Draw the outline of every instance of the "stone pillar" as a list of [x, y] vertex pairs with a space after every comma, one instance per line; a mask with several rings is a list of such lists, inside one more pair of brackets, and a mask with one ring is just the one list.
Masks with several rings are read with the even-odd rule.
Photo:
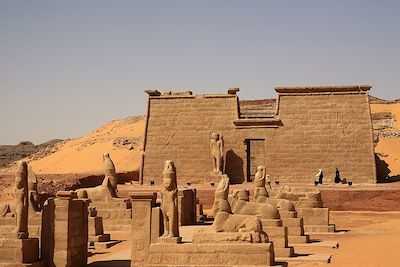
[[149, 247], [151, 242], [152, 208], [155, 204], [157, 193], [135, 193], [131, 195], [132, 201], [132, 226], [131, 230], [132, 238], [131, 266], [142, 266], [148, 261]]
[[51, 267], [55, 266], [78, 267], [87, 265], [88, 223], [88, 202], [85, 200], [77, 199], [76, 193], [71, 191], [67, 192], [61, 191], [56, 194], [57, 198], [49, 199], [47, 204], [44, 209], [43, 227], [42, 234], [42, 244], [44, 258], [46, 265]]

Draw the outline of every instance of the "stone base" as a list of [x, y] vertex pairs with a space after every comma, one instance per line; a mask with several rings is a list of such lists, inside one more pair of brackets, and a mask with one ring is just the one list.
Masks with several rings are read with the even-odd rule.
[[102, 235], [93, 236], [89, 236], [89, 242], [105, 242], [110, 241], [110, 234], [100, 234]]
[[317, 233], [322, 232], [331, 233], [335, 232], [335, 225], [331, 224], [332, 225], [306, 225], [304, 226], [304, 230], [307, 234], [310, 233]]
[[0, 267], [45, 267], [45, 266], [44, 262], [39, 261], [41, 262], [29, 263], [4, 263], [0, 262]]
[[3, 238], [4, 239], [0, 239], [0, 262], [5, 263], [15, 263], [13, 264], [20, 263], [34, 263], [39, 261], [39, 242], [38, 238], [31, 238], [23, 239], [11, 238], [7, 239]]
[[29, 235], [29, 233], [23, 232], [16, 233], [10, 232], [11, 233], [7, 233], [3, 234], [3, 237], [6, 239], [28, 239]]
[[332, 255], [330, 254], [310, 254], [308, 255], [303, 255], [292, 257], [276, 257], [275, 260], [279, 262], [298, 263], [324, 263], [330, 263]]
[[194, 234], [193, 237], [192, 242], [198, 244], [209, 244], [233, 242], [238, 243], [252, 243], [252, 237], [250, 233], [246, 232], [222, 232], [202, 231], [198, 231], [200, 232]]
[[325, 253], [327, 254], [332, 253], [333, 250], [338, 248], [340, 244], [336, 241], [327, 240], [329, 241], [326, 241], [314, 242], [303, 244], [296, 244], [293, 246], [296, 254], [312, 254]]
[[285, 211], [279, 210], [280, 217], [281, 219], [288, 218], [296, 218], [297, 216], [297, 212], [295, 211]]
[[288, 242], [290, 246], [294, 246], [296, 244], [305, 244], [309, 242], [310, 242], [309, 236], [308, 235], [294, 236], [289, 235], [288, 238]]
[[329, 209], [327, 208], [299, 208], [298, 210], [297, 208], [298, 217], [303, 219], [304, 226], [309, 225], [329, 225]]
[[272, 243], [237, 243], [233, 242], [220, 244], [216, 243], [212, 244], [193, 244], [189, 243], [179, 244], [162, 244], [158, 243], [150, 245], [148, 263], [144, 266], [242, 266], [271, 266], [274, 262], [274, 251]]
[[113, 241], [99, 242], [89, 243], [88, 247], [90, 248], [101, 249], [107, 249], [123, 241], [117, 240], [111, 240]]
[[164, 244], [177, 244], [182, 243], [182, 237], [159, 237], [157, 241], [159, 242], [157, 243]]

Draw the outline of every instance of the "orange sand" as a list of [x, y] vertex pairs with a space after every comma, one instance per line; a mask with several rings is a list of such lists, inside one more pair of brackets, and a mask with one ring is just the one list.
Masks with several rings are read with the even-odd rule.
[[395, 121], [395, 126], [396, 130], [399, 130], [400, 128], [400, 103], [396, 103], [394, 104], [371, 104], [371, 111], [372, 113], [385, 112], [390, 112], [394, 115]]
[[[376, 153], [380, 153], [389, 156], [385, 157], [381, 157], [381, 160], [384, 160], [388, 165], [389, 170], [391, 171], [390, 175], [394, 176], [400, 173], [400, 138], [381, 138], [375, 150]], [[384, 112], [390, 112], [394, 115], [395, 123], [393, 130], [398, 131], [400, 130], [400, 103], [394, 104], [371, 104], [371, 113]]]
[[60, 144], [58, 151], [41, 159], [32, 161], [29, 163], [37, 174], [46, 174], [85, 173], [99, 173], [103, 171], [102, 154], [108, 152], [113, 160], [118, 172], [132, 171], [139, 168], [141, 149], [141, 145], [136, 146], [134, 149], [130, 150], [126, 148], [113, 146], [113, 139], [121, 137], [125, 138], [140, 137], [144, 135], [145, 119], [141, 118], [140, 120], [134, 123], [127, 123], [123, 120], [115, 120], [80, 138], [70, 140], [64, 143]]

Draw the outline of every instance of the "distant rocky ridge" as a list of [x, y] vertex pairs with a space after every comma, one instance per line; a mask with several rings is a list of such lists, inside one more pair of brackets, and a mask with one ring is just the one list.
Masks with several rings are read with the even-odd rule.
[[57, 149], [57, 144], [64, 141], [60, 139], [54, 139], [47, 142], [37, 145], [36, 145], [31, 142], [27, 141], [23, 141], [16, 145], [0, 145], [0, 167], [5, 167], [11, 163], [30, 156], [35, 154], [35, 158], [40, 158], [52, 153], [54, 153]]
[[387, 100], [381, 99], [377, 97], [371, 96], [371, 95], [369, 96], [370, 100], [370, 104], [387, 104], [400, 103], [400, 99], [392, 100]]

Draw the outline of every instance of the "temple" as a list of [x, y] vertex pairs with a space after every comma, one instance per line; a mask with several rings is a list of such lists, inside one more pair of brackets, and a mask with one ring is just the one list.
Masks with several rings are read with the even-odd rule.
[[173, 160], [178, 170], [177, 175], [178, 184], [218, 182], [218, 174], [213, 167], [213, 158], [210, 145], [211, 139], [218, 134], [223, 137], [222, 173], [226, 173], [230, 178], [232, 184], [236, 184], [253, 181], [258, 166], [265, 166], [271, 181], [295, 184], [309, 184], [313, 182], [319, 169], [323, 170], [324, 181], [334, 182], [336, 168], [340, 169], [341, 176], [354, 183], [376, 183], [376, 170], [370, 107], [368, 92], [372, 86], [366, 85], [345, 86], [276, 87], [277, 100], [248, 100], [240, 101], [237, 95], [239, 88], [230, 88], [226, 94], [216, 94], [194, 95], [190, 92], [171, 92], [161, 93], [156, 90], [147, 90], [148, 98], [147, 119], [140, 177], [140, 182], [146, 184], [153, 180], [157, 185], [162, 183], [162, 169], [164, 160]]

